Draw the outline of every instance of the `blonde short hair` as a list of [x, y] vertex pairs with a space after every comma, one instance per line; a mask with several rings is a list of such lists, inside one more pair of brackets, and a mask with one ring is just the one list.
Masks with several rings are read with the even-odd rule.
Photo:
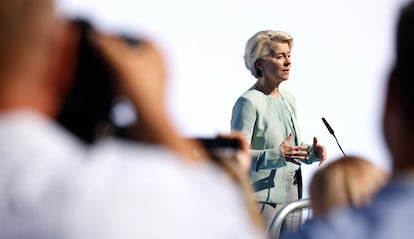
[[260, 31], [254, 34], [247, 42], [245, 48], [244, 59], [245, 65], [250, 72], [257, 78], [260, 77], [260, 73], [256, 70], [255, 64], [258, 59], [264, 56], [269, 54], [272, 45], [277, 42], [287, 42], [291, 50], [293, 43], [293, 37], [286, 32], [282, 31], [264, 30], [265, 31]]
[[389, 176], [387, 172], [378, 166], [364, 158], [355, 156], [347, 156], [338, 159], [321, 167], [312, 177], [309, 190], [311, 203], [311, 207], [315, 216], [319, 216], [324, 215], [335, 209], [343, 207], [360, 207], [369, 203], [374, 195], [386, 182]]

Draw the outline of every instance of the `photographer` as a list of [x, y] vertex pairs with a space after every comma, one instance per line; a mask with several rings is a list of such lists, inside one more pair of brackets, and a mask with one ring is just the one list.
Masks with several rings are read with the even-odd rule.
[[54, 6], [51, 0], [22, 0], [10, 1], [0, 0], [0, 7], [0, 154], [0, 188], [3, 200], [0, 204], [1, 238], [230, 238], [264, 238], [261, 229], [249, 213], [239, 187], [226, 174], [221, 168], [211, 162], [204, 153], [196, 156], [191, 152], [198, 142], [181, 139], [165, 115], [163, 89], [166, 75], [162, 55], [153, 44], [144, 40], [133, 47], [120, 38], [93, 33], [88, 36], [95, 46], [101, 51], [112, 67], [121, 93], [130, 98], [139, 114], [138, 123], [132, 127], [134, 140], [111, 138], [99, 140], [89, 145], [57, 123], [56, 119], [62, 110], [62, 106], [75, 83], [73, 79], [78, 58], [77, 49], [80, 34], [78, 25], [57, 18], [53, 12]]

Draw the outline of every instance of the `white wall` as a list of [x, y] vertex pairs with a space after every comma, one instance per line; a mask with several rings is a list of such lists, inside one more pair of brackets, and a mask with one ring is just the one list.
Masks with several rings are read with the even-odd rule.
[[[328, 148], [328, 160], [333, 160], [341, 155], [334, 138], [329, 134], [320, 118], [325, 117], [334, 129], [340, 143], [347, 154], [355, 154], [367, 157], [385, 168], [389, 169], [388, 155], [382, 140], [381, 123], [384, 84], [392, 59], [394, 28], [398, 9], [405, 0], [322, 0], [290, 1], [268, 0], [211, 0], [205, 1], [183, 0], [168, 1], [158, 0], [144, 1], [122, 0], [113, 1], [105, 0], [60, 0], [60, 8], [67, 14], [86, 14], [102, 28], [109, 29], [121, 29], [151, 38], [163, 48], [169, 68], [170, 83], [168, 100], [171, 116], [182, 134], [192, 136], [204, 135], [209, 136], [229, 131], [232, 106], [239, 95], [253, 84], [255, 80], [244, 66], [242, 57], [246, 40], [257, 31], [267, 29], [284, 30], [292, 34], [295, 40], [292, 54], [293, 65], [289, 81], [283, 83], [281, 87], [290, 91], [296, 96], [300, 125], [304, 141], [311, 142], [314, 135]], [[305, 188], [309, 182], [309, 178], [317, 167], [316, 165], [304, 166]]]

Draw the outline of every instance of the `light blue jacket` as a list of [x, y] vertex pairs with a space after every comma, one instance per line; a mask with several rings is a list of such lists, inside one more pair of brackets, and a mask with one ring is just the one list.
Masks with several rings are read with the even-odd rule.
[[[280, 144], [287, 138], [289, 133], [282, 121], [281, 114], [282, 110], [277, 108], [273, 101], [272, 97], [258, 90], [254, 86], [239, 97], [233, 108], [232, 113], [231, 126], [232, 130], [238, 130], [243, 132], [250, 144], [251, 153], [253, 159], [249, 176], [256, 190], [255, 194], [257, 202], [281, 203], [285, 203], [286, 193], [286, 172], [298, 169], [300, 170], [300, 166], [286, 161], [280, 149]], [[289, 92], [279, 89], [280, 96], [287, 106], [287, 109], [291, 115], [294, 131], [293, 133], [296, 141], [299, 145], [303, 145], [300, 136], [296, 112], [295, 98]], [[309, 164], [319, 160], [314, 156], [313, 149], [309, 148], [311, 154], [309, 160], [301, 162]], [[299, 178], [299, 185], [302, 185], [301, 178]]]

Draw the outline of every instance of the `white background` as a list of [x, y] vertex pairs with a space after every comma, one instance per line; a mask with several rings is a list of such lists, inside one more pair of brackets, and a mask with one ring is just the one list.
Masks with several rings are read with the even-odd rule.
[[[381, 117], [386, 77], [392, 63], [392, 54], [397, 13], [404, 0], [210, 0], [206, 1], [188, 0], [155, 0], [145, 1], [123, 0], [59, 0], [59, 8], [66, 14], [87, 16], [102, 30], [126, 31], [137, 36], [152, 38], [164, 52], [169, 71], [168, 103], [171, 119], [184, 136], [213, 136], [220, 132], [229, 132], [232, 106], [238, 97], [254, 83], [255, 79], [244, 66], [243, 60], [244, 46], [248, 38], [257, 31], [269, 29], [287, 31], [295, 38], [292, 53], [292, 68], [289, 80], [281, 84], [281, 88], [291, 91], [296, 96], [302, 139], [310, 144], [314, 135], [327, 147], [328, 161], [333, 160], [342, 155], [333, 137], [322, 124], [321, 117], [325, 117], [332, 127], [345, 153], [366, 157], [388, 170], [390, 166], [389, 157], [382, 138]], [[303, 166], [305, 189], [309, 182], [309, 178], [318, 165]]]

